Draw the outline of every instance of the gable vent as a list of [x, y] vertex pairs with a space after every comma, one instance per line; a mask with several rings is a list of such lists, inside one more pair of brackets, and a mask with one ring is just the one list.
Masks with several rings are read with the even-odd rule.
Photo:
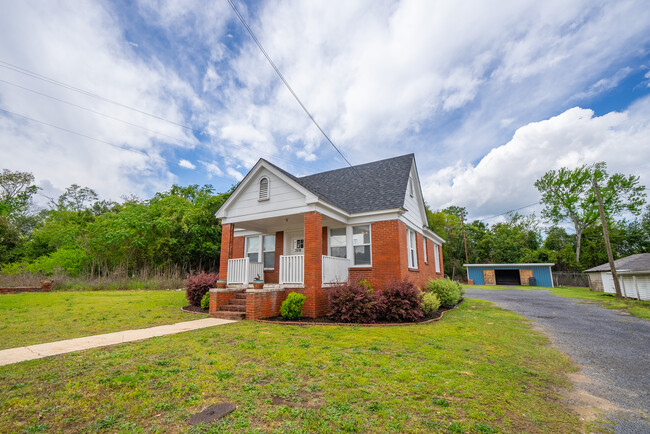
[[260, 201], [269, 199], [269, 182], [268, 178], [265, 177], [259, 180], [259, 196], [258, 200]]

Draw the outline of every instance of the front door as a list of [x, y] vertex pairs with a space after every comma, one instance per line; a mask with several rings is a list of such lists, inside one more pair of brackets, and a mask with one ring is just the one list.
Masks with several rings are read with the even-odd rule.
[[289, 245], [287, 250], [289, 255], [304, 255], [304, 232], [294, 232], [296, 233], [291, 233], [289, 237], [288, 236]]

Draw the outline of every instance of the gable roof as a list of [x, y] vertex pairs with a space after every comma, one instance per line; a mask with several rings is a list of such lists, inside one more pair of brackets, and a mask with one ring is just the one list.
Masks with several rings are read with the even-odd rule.
[[369, 212], [387, 209], [395, 209], [403, 207], [410, 171], [414, 161], [414, 153], [401, 156], [345, 168], [333, 170], [302, 177], [296, 177], [269, 162], [265, 161], [308, 190], [329, 203], [349, 213], [358, 213]]
[[[650, 253], [641, 253], [628, 256], [614, 261], [615, 266], [617, 271], [646, 271], [650, 270]], [[611, 271], [609, 263], [606, 263], [584, 271], [587, 272], [606, 272]]]

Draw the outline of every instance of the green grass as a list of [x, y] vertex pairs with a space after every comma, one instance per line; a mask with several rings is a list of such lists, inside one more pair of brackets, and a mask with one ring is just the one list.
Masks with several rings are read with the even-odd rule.
[[[569, 411], [561, 396], [564, 388], [571, 386], [564, 374], [575, 369], [567, 357], [548, 346], [547, 338], [531, 330], [528, 320], [483, 301], [468, 300], [457, 309], [447, 313], [441, 322], [403, 327], [286, 326], [246, 321], [116, 346], [0, 367], [0, 432], [38, 431], [201, 432], [571, 432], [585, 428], [577, 415]], [[208, 426], [188, 427], [186, 420], [209, 405], [226, 401], [235, 403], [237, 410], [222, 420]]]
[[481, 289], [496, 290], [511, 289], [534, 290], [551, 290], [556, 296], [586, 300], [599, 303], [605, 308], [621, 310], [643, 319], [650, 320], [650, 301], [642, 301], [630, 299], [618, 299], [613, 295], [600, 292], [589, 291], [589, 288], [581, 287], [558, 287], [554, 288], [542, 287], [518, 286], [482, 285], [463, 285], [467, 289]]
[[202, 318], [206, 316], [181, 312], [180, 307], [186, 305], [185, 291], [89, 291], [7, 294], [0, 295], [0, 349], [9, 348], [124, 330], [148, 327]]

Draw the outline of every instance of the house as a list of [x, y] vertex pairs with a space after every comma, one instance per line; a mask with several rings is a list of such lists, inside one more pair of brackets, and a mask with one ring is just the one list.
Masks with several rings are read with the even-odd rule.
[[[297, 177], [262, 159], [256, 163], [216, 214], [222, 223], [222, 235], [220, 265], [220, 284], [211, 291], [210, 311], [213, 316], [255, 319], [278, 315], [281, 303], [292, 290], [306, 295], [303, 316], [320, 317], [328, 312], [328, 288], [338, 282], [367, 280], [374, 288], [380, 288], [390, 280], [407, 278], [421, 287], [430, 279], [443, 277], [442, 238], [428, 228], [423, 198], [414, 155], [402, 156], [307, 176]], [[254, 288], [249, 284], [258, 279], [265, 281], [262, 288]]]
[[555, 263], [514, 263], [512, 264], [463, 264], [467, 268], [468, 276], [468, 283], [479, 285], [513, 285], [553, 287], [553, 282], [551, 268]]
[[[650, 300], [650, 253], [642, 253], [625, 257], [614, 261], [615, 266], [620, 288], [623, 296], [643, 300]], [[584, 271], [589, 274], [589, 285], [591, 291], [610, 293], [615, 294], [615, 288], [609, 262]]]

